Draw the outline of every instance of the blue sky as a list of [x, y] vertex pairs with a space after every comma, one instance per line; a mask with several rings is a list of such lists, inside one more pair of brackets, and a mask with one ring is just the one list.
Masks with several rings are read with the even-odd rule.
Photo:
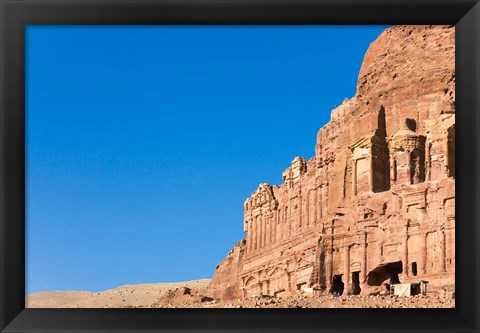
[[356, 82], [363, 57], [369, 45], [386, 27], [382, 26], [290, 26], [279, 27], [190, 26], [28, 26], [26, 38], [26, 114], [26, 161], [27, 293], [50, 290], [80, 290], [99, 291], [125, 284], [183, 281], [211, 277], [217, 265], [243, 236], [243, 203], [262, 182], [281, 184], [281, 174], [295, 156], [313, 157], [317, 130], [329, 120], [331, 110], [355, 94]]

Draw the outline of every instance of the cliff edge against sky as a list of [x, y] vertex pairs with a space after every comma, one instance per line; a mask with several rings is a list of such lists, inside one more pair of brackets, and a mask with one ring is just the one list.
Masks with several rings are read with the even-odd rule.
[[307, 160], [298, 156], [282, 174], [284, 183], [280, 185], [261, 184], [244, 203], [244, 230], [247, 237], [237, 243], [217, 268], [209, 287], [211, 296], [224, 299], [245, 298], [255, 295], [287, 296], [309, 291], [327, 294], [369, 294], [385, 289], [385, 283], [426, 280], [432, 290], [455, 285], [455, 29], [449, 26], [394, 26], [384, 31], [370, 46], [366, 54], [359, 74], [356, 95], [331, 111], [331, 121], [318, 131], [315, 156]]

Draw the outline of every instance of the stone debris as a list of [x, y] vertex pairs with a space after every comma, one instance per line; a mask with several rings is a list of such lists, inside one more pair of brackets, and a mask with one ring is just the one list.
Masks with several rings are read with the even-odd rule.
[[164, 299], [150, 306], [153, 308], [455, 308], [455, 300], [451, 299], [428, 296], [400, 297], [391, 295], [385, 296], [359, 296], [361, 295], [335, 297], [331, 295], [310, 297], [305, 295], [290, 296], [281, 298], [271, 297], [255, 297], [239, 300], [227, 300], [213, 299], [203, 302], [198, 302], [194, 294], [189, 297], [181, 300], [177, 299]]

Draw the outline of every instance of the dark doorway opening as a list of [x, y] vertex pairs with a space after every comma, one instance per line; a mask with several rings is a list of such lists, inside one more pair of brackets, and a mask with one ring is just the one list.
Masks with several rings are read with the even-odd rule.
[[338, 275], [334, 275], [332, 281], [332, 286], [330, 292], [332, 294], [335, 296], [339, 296], [343, 294], [344, 288], [344, 284], [342, 280], [342, 274]]
[[416, 262], [412, 262], [412, 272], [413, 276], [417, 276], [417, 264]]
[[359, 295], [361, 291], [360, 284], [360, 280], [359, 276], [360, 272], [352, 272], [352, 295]]
[[371, 286], [381, 286], [385, 280], [390, 279], [389, 284], [395, 284], [400, 283], [398, 276], [403, 270], [402, 261], [397, 262], [385, 263], [379, 265], [373, 270], [369, 272], [366, 279], [366, 283]]

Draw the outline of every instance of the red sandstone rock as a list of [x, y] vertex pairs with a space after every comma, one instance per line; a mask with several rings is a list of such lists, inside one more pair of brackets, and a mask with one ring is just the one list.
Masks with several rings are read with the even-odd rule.
[[318, 131], [315, 157], [308, 160], [296, 157], [282, 175], [285, 182], [278, 187], [263, 183], [244, 203], [244, 230], [247, 238], [237, 243], [224, 261], [219, 264], [209, 287], [209, 294], [215, 298], [232, 299], [263, 295], [283, 296], [299, 294], [304, 289], [315, 293], [362, 294], [381, 291], [383, 283], [428, 280], [432, 289], [454, 284], [455, 250], [455, 105], [454, 26], [395, 26], [384, 31], [369, 47], [359, 74], [356, 95], [331, 112], [331, 121]]

